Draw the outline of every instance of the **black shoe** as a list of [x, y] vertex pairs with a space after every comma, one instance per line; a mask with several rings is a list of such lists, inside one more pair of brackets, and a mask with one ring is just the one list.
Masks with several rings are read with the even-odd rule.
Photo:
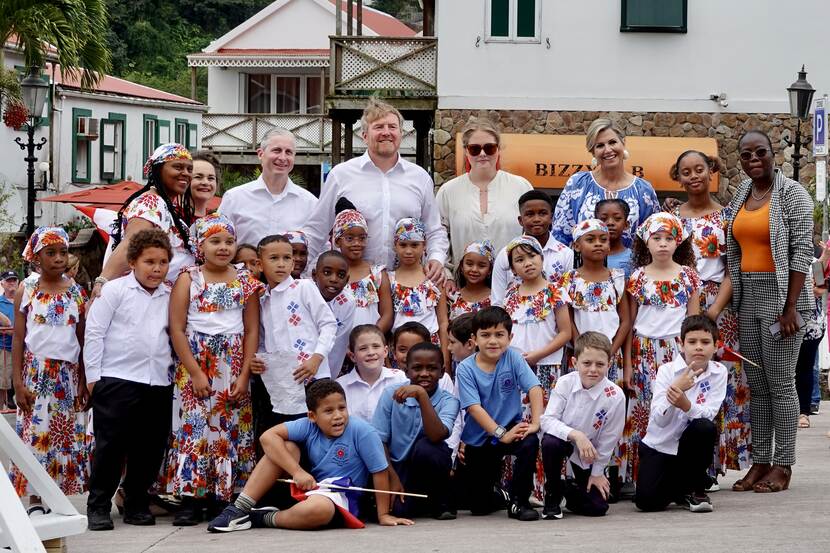
[[545, 495], [545, 504], [542, 513], [542, 519], [547, 520], [558, 520], [563, 518], [562, 505], [564, 500], [553, 498], [555, 497]]
[[151, 526], [156, 524], [155, 517], [147, 510], [133, 512], [125, 511], [123, 518], [123, 523], [138, 526]]
[[679, 501], [676, 503], [692, 512], [713, 512], [713, 506], [710, 498], [705, 494], [696, 493], [694, 494], [689, 494], [685, 496]]
[[508, 507], [508, 517], [522, 521], [537, 521], [540, 517], [538, 511], [531, 508], [528, 504], [520, 505], [517, 501], [512, 501]]
[[102, 510], [93, 510], [87, 512], [88, 526], [88, 530], [93, 531], [105, 531], [114, 529], [114, 524], [109, 512]]
[[175, 515], [172, 524], [174, 526], [185, 527], [198, 525], [202, 520], [202, 510], [200, 506], [191, 503], [182, 507]]
[[436, 520], [446, 521], [447, 520], [455, 520], [457, 517], [457, 513], [449, 509], [441, 509], [433, 514], [432, 517]]
[[252, 527], [252, 523], [250, 515], [246, 513], [231, 503], [224, 509], [222, 513], [208, 524], [208, 531], [214, 533], [247, 530]]

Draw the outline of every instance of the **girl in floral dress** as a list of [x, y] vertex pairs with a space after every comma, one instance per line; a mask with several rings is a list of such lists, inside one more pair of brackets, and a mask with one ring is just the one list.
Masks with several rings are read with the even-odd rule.
[[[672, 179], [679, 182], [688, 195], [688, 201], [675, 208], [674, 213], [691, 232], [697, 270], [701, 279], [700, 298], [700, 310], [718, 324], [720, 339], [726, 347], [737, 352], [739, 348], [737, 315], [726, 309], [732, 295], [731, 279], [726, 268], [726, 233], [729, 210], [714, 201], [709, 192], [712, 174], [718, 172], [720, 167], [718, 160], [698, 151], [689, 150], [679, 156], [670, 173]], [[723, 406], [715, 420], [719, 431], [719, 442], [714, 460], [713, 469], [716, 474], [725, 474], [727, 469], [744, 470], [750, 466], [749, 458], [751, 438], [749, 411], [749, 387], [740, 361], [729, 362], [721, 361], [728, 369], [727, 391]]]
[[170, 302], [170, 332], [172, 344], [179, 359], [174, 378], [175, 392], [181, 411], [173, 418], [179, 422], [168, 458], [168, 491], [182, 497], [182, 507], [174, 520], [174, 525], [185, 526], [198, 524], [207, 499], [212, 499], [211, 511], [221, 511], [234, 493], [242, 489], [254, 465], [255, 459], [249, 386], [250, 365], [258, 344], [259, 318], [259, 298], [264, 286], [245, 269], [236, 269], [231, 263], [236, 250], [235, 231], [230, 221], [222, 215], [210, 214], [195, 223], [195, 239], [203, 265], [189, 268], [180, 275], [173, 289]]
[[671, 361], [681, 353], [680, 329], [685, 316], [699, 313], [700, 278], [693, 267], [695, 260], [687, 231], [677, 217], [668, 213], [657, 213], [650, 216], [638, 229], [634, 245], [634, 270], [627, 286], [633, 322], [632, 340], [626, 342], [624, 364], [624, 382], [630, 396], [626, 423], [620, 448], [621, 461], [620, 473], [625, 483], [636, 482], [639, 444], [647, 429], [652, 391], [658, 367]]
[[363, 258], [368, 237], [368, 225], [362, 214], [344, 197], [337, 201], [336, 209], [337, 213], [332, 230], [332, 239], [334, 244], [346, 258], [349, 264], [349, 287], [355, 299], [356, 307], [353, 326], [372, 324], [378, 326], [384, 334], [392, 328], [394, 315], [389, 277], [384, 266], [379, 264], [371, 265]]
[[[83, 289], [64, 274], [67, 264], [69, 239], [63, 228], [40, 227], [31, 236], [22, 255], [25, 260], [36, 265], [39, 271], [26, 278], [16, 292], [15, 310], [21, 315], [15, 318], [12, 352], [13, 376], [16, 400], [18, 405], [16, 427], [19, 435], [66, 496], [82, 494], [87, 488], [89, 450], [84, 409], [88, 398], [85, 376], [80, 357], [83, 340], [83, 321], [86, 299]], [[17, 467], [12, 466], [10, 477], [19, 496], [31, 493], [27, 480]], [[30, 495], [29, 513], [46, 512], [38, 496]]]
[[[525, 235], [513, 240], [505, 247], [511, 268], [517, 278], [508, 286], [503, 306], [513, 321], [513, 334], [511, 346], [521, 351], [525, 359], [537, 375], [542, 386], [545, 407], [558, 378], [562, 373], [563, 348], [571, 339], [572, 326], [567, 305], [570, 300], [566, 292], [557, 284], [549, 282], [543, 271], [543, 250], [541, 244], [533, 237]], [[540, 501], [544, 496], [544, 469], [540, 453], [534, 478], [533, 496]], [[523, 394], [523, 403], [525, 407], [524, 420], [530, 420], [529, 403], [527, 396]]]
[[422, 323], [430, 333], [432, 343], [439, 344], [438, 304], [442, 291], [424, 274], [423, 259], [426, 247], [426, 238], [425, 227], [420, 219], [404, 218], [397, 222], [394, 237], [394, 246], [398, 260], [397, 270], [388, 272], [391, 286], [394, 314], [393, 331], [405, 323], [412, 321]]
[[495, 253], [492, 244], [486, 240], [481, 242], [473, 242], [467, 245], [456, 269], [455, 280], [458, 286], [457, 290], [447, 293], [441, 297], [438, 314], [442, 347], [444, 352], [445, 366], [454, 376], [454, 364], [448, 348], [450, 323], [458, 316], [467, 313], [475, 313], [480, 309], [491, 306], [491, 286], [492, 272]]

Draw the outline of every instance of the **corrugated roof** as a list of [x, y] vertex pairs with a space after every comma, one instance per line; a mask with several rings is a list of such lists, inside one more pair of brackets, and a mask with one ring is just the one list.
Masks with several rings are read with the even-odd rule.
[[[193, 105], [201, 105], [201, 103], [188, 98], [167, 92], [109, 75], [105, 75], [101, 81], [96, 85], [94, 91], [98, 92], [156, 100], [190, 104]], [[67, 76], [64, 79], [59, 70], [55, 72], [55, 83], [65, 87], [81, 90], [80, 83], [78, 79]]]
[[[381, 36], [402, 37], [411, 37], [416, 35], [415, 31], [393, 16], [379, 10], [363, 5], [363, 25], [368, 27]], [[345, 12], [349, 9], [346, 0], [341, 0], [341, 10]], [[352, 13], [353, 17], [357, 18], [357, 4], [355, 1]], [[328, 0], [332, 4], [337, 5], [337, 0]]]

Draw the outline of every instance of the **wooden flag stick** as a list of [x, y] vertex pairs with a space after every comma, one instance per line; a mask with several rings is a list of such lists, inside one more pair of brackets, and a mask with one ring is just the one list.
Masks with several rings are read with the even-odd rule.
[[736, 356], [757, 368], [762, 368], [756, 363], [755, 363], [749, 359], [737, 352], [729, 348], [724, 347], [724, 351], [728, 352], [728, 353]]
[[[399, 492], [387, 490], [382, 490], [350, 486], [343, 486], [321, 482], [317, 482], [317, 486], [319, 487], [337, 490], [350, 491], [357, 491], [366, 492], [381, 493], [405, 496], [421, 498], [428, 498], [428, 495], [406, 492]], [[293, 484], [296, 484], [293, 479], [277, 479], [278, 482]]]

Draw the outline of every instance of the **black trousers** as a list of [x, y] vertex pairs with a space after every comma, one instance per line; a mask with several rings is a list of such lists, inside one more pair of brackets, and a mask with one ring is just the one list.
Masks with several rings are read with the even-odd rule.
[[590, 491], [586, 491], [591, 470], [582, 468], [571, 463], [571, 467], [574, 474], [574, 481], [566, 483], [561, 478], [562, 463], [573, 454], [575, 444], [545, 433], [541, 445], [543, 461], [545, 472], [545, 501], [555, 505], [559, 503], [564, 495], [567, 501], [567, 509], [573, 513], [588, 516], [604, 516], [608, 509], [608, 502], [596, 488], [592, 487]]
[[438, 514], [442, 511], [450, 509], [450, 472], [452, 464], [451, 451], [443, 440], [437, 443], [432, 443], [426, 436], [422, 436], [413, 445], [406, 460], [393, 463], [393, 467], [398, 475], [405, 491], [429, 495], [429, 500], [414, 498], [406, 498], [404, 502], [396, 499], [393, 506], [393, 512], [396, 516], [409, 518], [417, 516]]
[[125, 511], [136, 512], [147, 510], [149, 501], [148, 490], [157, 477], [165, 452], [170, 431], [172, 411], [172, 386], [154, 386], [111, 377], [104, 377], [94, 385], [92, 397], [93, 423], [95, 441], [87, 504], [89, 510], [111, 511], [111, 500], [121, 480], [122, 470], [126, 464], [123, 486], [125, 494]]
[[798, 358], [796, 365], [796, 386], [798, 397], [800, 414], [810, 415], [813, 390], [813, 374], [815, 362], [821, 340], [821, 338], [814, 340], [803, 340], [800, 347]]
[[500, 442], [492, 444], [489, 437], [482, 446], [466, 446], [465, 451], [466, 466], [465, 477], [468, 484], [468, 500], [473, 514], [485, 514], [493, 511], [493, 490], [500, 477], [503, 458], [509, 454], [516, 457], [509, 489], [510, 499], [522, 505], [527, 505], [532, 488], [532, 481], [539, 449], [539, 442], [537, 434], [527, 436], [521, 440], [506, 444]]
[[644, 511], [659, 511], [664, 509], [672, 502], [689, 493], [704, 493], [710, 481], [707, 470], [712, 461], [712, 452], [718, 437], [717, 427], [710, 419], [694, 419], [680, 437], [677, 455], [662, 453], [649, 447], [641, 442], [639, 451], [640, 461], [635, 498], [636, 507]]

